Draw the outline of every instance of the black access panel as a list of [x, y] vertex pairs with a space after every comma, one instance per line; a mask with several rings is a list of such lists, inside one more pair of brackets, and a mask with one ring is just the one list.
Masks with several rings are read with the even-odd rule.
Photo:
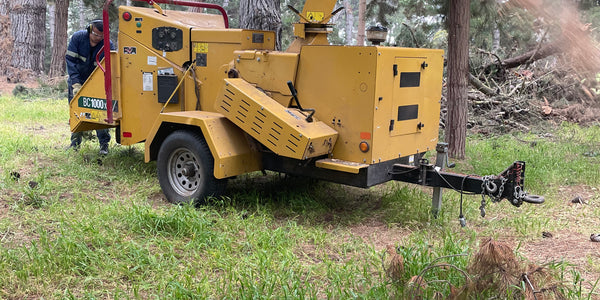
[[[178, 85], [178, 79], [176, 75], [172, 74], [157, 74], [158, 98], [158, 103], [166, 103], [169, 98]], [[174, 93], [173, 98], [168, 102], [171, 104], [178, 104], [178, 93]]]

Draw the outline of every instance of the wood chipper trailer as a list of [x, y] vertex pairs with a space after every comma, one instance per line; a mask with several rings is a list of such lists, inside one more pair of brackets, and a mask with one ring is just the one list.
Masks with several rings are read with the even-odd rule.
[[[119, 7], [118, 51], [103, 50], [105, 57], [70, 103], [70, 125], [73, 132], [104, 128], [116, 128], [116, 142], [123, 145], [145, 144], [145, 162], [156, 160], [160, 185], [168, 200], [175, 203], [201, 202], [208, 196], [218, 195], [224, 191], [227, 179], [245, 173], [266, 170], [304, 176], [365, 188], [393, 180], [397, 180], [434, 187], [433, 210], [440, 210], [442, 188], [487, 195], [496, 200], [506, 198], [517, 207], [524, 202], [541, 203], [543, 198], [523, 192], [525, 162], [516, 162], [498, 176], [477, 177], [442, 172], [447, 156], [447, 145], [438, 141], [439, 121], [443, 66], [443, 50], [370, 46], [330, 46], [326, 35], [332, 31], [329, 22], [336, 0], [307, 0], [294, 27], [295, 40], [285, 52], [275, 51], [276, 35], [271, 31], [229, 29], [226, 12], [218, 5], [171, 0], [144, 0], [153, 7], [146, 8], [123, 6]], [[219, 10], [221, 15], [161, 9], [158, 2]], [[437, 150], [436, 166], [422, 159], [424, 152]], [[113, 0], [107, 0], [104, 9], [104, 37], [109, 38], [107, 5]]]

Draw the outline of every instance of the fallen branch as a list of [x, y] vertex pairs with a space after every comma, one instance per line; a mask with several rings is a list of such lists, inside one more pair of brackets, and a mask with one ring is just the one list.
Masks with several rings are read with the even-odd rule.
[[502, 102], [495, 100], [475, 100], [470, 102], [473, 104], [480, 105], [498, 105], [502, 104]]
[[543, 41], [548, 31], [545, 31], [542, 37], [534, 50], [534, 51], [530, 57], [526, 62], [526, 64], [529, 64], [534, 61], [534, 58], [536, 54], [537, 54], [541, 47]]
[[[586, 96], [590, 99], [592, 103], [595, 102], [595, 98], [586, 86], [582, 85], [581, 84], [581, 88]], [[584, 104], [586, 101], [585, 102], [582, 98], [581, 100]]]
[[530, 63], [537, 60], [542, 59], [555, 54], [561, 50], [561, 43], [564, 41], [556, 41], [551, 43], [537, 47], [533, 50], [527, 52], [515, 57], [509, 58], [497, 63], [490, 63], [483, 68], [486, 70], [490, 70], [494, 66], [500, 69], [509, 69], [517, 67], [524, 64]]
[[497, 91], [487, 86], [472, 74], [469, 74], [469, 81], [476, 89], [489, 96], [494, 96], [498, 95]]
[[518, 127], [524, 130], [525, 131], [530, 131], [530, 128], [527, 126], [518, 122], [510, 120], [504, 120], [504, 123], [508, 124], [514, 127]]
[[498, 63], [498, 64], [502, 64], [502, 60], [501, 59], [497, 54], [490, 52], [487, 51], [483, 49], [478, 49], [479, 52], [486, 54], [490, 56], [494, 56], [497, 59]]
[[507, 96], [507, 97], [511, 97], [518, 89], [524, 87], [525, 83], [525, 80], [524, 80], [519, 83], [515, 85], [515, 87], [511, 90]]

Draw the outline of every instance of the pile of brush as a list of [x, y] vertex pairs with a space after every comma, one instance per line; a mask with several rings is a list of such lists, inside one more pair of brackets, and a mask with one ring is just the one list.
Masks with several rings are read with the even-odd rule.
[[[404, 266], [405, 260], [395, 247], [388, 245], [383, 264], [390, 281], [397, 285], [403, 285], [403, 295], [398, 298], [409, 299], [425, 299], [426, 295], [430, 299], [470, 299], [482, 294], [494, 294], [502, 298], [524, 299], [531, 300], [554, 299], [567, 299], [561, 291], [563, 286], [558, 277], [551, 269], [533, 264], [525, 264], [517, 259], [512, 248], [508, 244], [487, 238], [481, 244], [478, 252], [471, 258], [469, 266], [464, 270], [452, 264], [444, 262], [434, 262], [421, 270], [419, 274], [406, 274]], [[464, 285], [460, 287], [455, 286], [448, 282], [449, 288], [449, 294], [445, 295], [440, 291], [434, 290], [428, 283], [426, 274], [439, 271], [444, 272], [452, 269], [464, 275]]]

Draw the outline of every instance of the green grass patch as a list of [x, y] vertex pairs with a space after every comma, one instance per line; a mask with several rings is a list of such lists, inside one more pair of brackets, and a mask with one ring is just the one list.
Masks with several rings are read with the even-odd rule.
[[[211, 199], [202, 207], [172, 205], [166, 202], [158, 184], [155, 163], [145, 164], [142, 144], [130, 147], [111, 144], [109, 156], [101, 157], [97, 154], [97, 140], [86, 140], [79, 152], [64, 151], [69, 142], [66, 100], [13, 97], [0, 100], [0, 240], [0, 298], [83, 298], [172, 299], [325, 298], [402, 299], [411, 297], [411, 289], [406, 284], [413, 276], [420, 275], [429, 283], [422, 297], [449, 296], [451, 286], [464, 286], [467, 280], [464, 274], [483, 236], [513, 241], [517, 254], [530, 243], [539, 242], [542, 232], [559, 232], [580, 221], [595, 225], [600, 216], [596, 203], [600, 197], [592, 188], [599, 186], [600, 128], [565, 124], [544, 134], [524, 134], [489, 137], [470, 136], [467, 147], [467, 160], [458, 163], [457, 171], [470, 174], [497, 174], [516, 160], [527, 161], [526, 186], [530, 192], [548, 197], [544, 205], [515, 208], [507, 202], [487, 203], [485, 218], [480, 217], [481, 196], [463, 196], [463, 211], [468, 225], [462, 229], [458, 222], [460, 194], [445, 190], [443, 209], [438, 219], [431, 217], [431, 189], [393, 182], [368, 189], [361, 189], [272, 173], [251, 173], [230, 180], [225, 197]], [[588, 254], [580, 264], [558, 262], [551, 266], [565, 283], [565, 294], [571, 299], [586, 298], [595, 287], [593, 277], [587, 279], [584, 274], [599, 274], [597, 257]], [[404, 272], [398, 281], [386, 275], [386, 245], [391, 245], [404, 259]], [[564, 188], [586, 193], [590, 211], [565, 206]], [[431, 267], [440, 263], [450, 264], [452, 268]], [[480, 297], [496, 296], [493, 291], [486, 291]]]

